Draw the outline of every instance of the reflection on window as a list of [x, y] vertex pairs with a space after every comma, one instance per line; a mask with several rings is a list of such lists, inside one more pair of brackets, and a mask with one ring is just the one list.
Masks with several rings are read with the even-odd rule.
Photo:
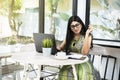
[[94, 38], [104, 39], [115, 40], [120, 40], [120, 1], [118, 0], [91, 0], [91, 4], [90, 15], [90, 23], [94, 26], [94, 30], [93, 32]]
[[61, 40], [65, 39], [67, 26], [68, 18], [71, 16], [72, 12], [72, 0], [45, 0], [45, 33], [48, 33], [55, 34], [56, 39]]
[[9, 1], [7, 0], [4, 0], [0, 1], [0, 38], [5, 39], [0, 41], [2, 42], [0, 43], [3, 43], [3, 40], [6, 44], [9, 37], [9, 39], [14, 39], [14, 41], [22, 43], [28, 43], [32, 41], [31, 38], [33, 34], [33, 32], [38, 32], [38, 20], [39, 16], [38, 18], [39, 13], [38, 15], [39, 9], [38, 11], [39, 5], [39, 0], [13, 0]]

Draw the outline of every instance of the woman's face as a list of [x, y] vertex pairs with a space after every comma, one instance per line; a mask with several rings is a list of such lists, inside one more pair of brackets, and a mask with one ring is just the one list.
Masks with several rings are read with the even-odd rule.
[[73, 32], [73, 33], [78, 34], [80, 33], [82, 26], [79, 22], [75, 21], [73, 21], [70, 26], [70, 27]]

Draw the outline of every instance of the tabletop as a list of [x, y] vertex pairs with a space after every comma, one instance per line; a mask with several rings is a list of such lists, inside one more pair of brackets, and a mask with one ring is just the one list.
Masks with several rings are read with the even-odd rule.
[[51, 56], [47, 57], [42, 55], [42, 53], [39, 53], [34, 51], [32, 52], [21, 52], [16, 54], [11, 57], [12, 59], [18, 62], [25, 63], [29, 64], [28, 63], [39, 65], [67, 65], [78, 64], [83, 63], [89, 60], [87, 56], [84, 55], [84, 57], [87, 57], [83, 60], [79, 60], [71, 59], [57, 59], [53, 56]]
[[[74, 79], [77, 80], [77, 74], [75, 73], [77, 73], [75, 68], [75, 64], [80, 64], [88, 61], [89, 59], [86, 55], [82, 55], [78, 54], [80, 55], [76, 54], [78, 56], [84, 57], [83, 56], [86, 58], [82, 60], [78, 58], [71, 59], [65, 58], [66, 59], [54, 58], [56, 57], [52, 55], [50, 56], [43, 56], [42, 53], [39, 53], [35, 51], [28, 51], [26, 52], [21, 52], [16, 54], [11, 57], [14, 61], [19, 62], [24, 64], [31, 64], [38, 65], [38, 69], [39, 69], [37, 73], [38, 73], [37, 78], [37, 80], [39, 80], [40, 76], [40, 72], [39, 71], [41, 70], [39, 66], [44, 65], [53, 65], [51, 66], [56, 65], [71, 65], [73, 69], [73, 71]], [[25, 72], [26, 71], [28, 67], [26, 66], [28, 65], [25, 65], [24, 70], [25, 68]], [[28, 80], [26, 78], [28, 77], [26, 76], [24, 78], [24, 80]], [[75, 56], [74, 54], [73, 58]], [[26, 75], [27, 75], [28, 74], [24, 74]]]

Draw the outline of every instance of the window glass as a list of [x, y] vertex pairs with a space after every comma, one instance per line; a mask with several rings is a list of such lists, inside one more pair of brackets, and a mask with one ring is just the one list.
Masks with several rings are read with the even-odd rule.
[[[39, 7], [39, 0], [0, 0], [0, 39], [1, 37], [0, 42], [0, 44], [12, 44], [11, 41], [13, 41], [15, 43], [29, 43], [33, 41], [32, 36], [33, 36], [33, 32], [38, 32], [38, 28], [39, 9], [38, 11]], [[9, 41], [10, 39], [10, 43]]]
[[90, 10], [90, 23], [93, 25], [94, 29], [93, 34], [94, 38], [100, 39], [115, 40], [120, 40], [120, 4], [119, 6], [120, 2], [119, 0], [91, 0], [91, 4], [89, 5], [91, 5]]
[[55, 34], [55, 38], [59, 40], [61, 40], [65, 39], [66, 35], [67, 23], [69, 18], [72, 14], [72, 0], [45, 0], [45, 33], [48, 33]]
[[20, 35], [32, 37], [33, 36], [33, 32], [38, 32], [38, 28], [39, 24], [38, 26], [39, 22], [38, 24], [39, 20], [39, 0], [23, 0], [23, 3], [22, 8], [24, 12], [23, 12], [21, 17], [22, 23], [21, 28], [19, 33]]

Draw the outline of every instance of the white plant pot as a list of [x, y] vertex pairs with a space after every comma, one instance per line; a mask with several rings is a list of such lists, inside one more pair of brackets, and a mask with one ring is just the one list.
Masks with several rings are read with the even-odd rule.
[[16, 45], [8, 45], [10, 50], [10, 52], [15, 52], [16, 48]]
[[51, 54], [51, 49], [53, 48], [42, 48], [43, 50], [43, 56], [50, 56]]
[[21, 46], [21, 44], [15, 44], [13, 45], [8, 45], [10, 50], [10, 52], [20, 52]]

